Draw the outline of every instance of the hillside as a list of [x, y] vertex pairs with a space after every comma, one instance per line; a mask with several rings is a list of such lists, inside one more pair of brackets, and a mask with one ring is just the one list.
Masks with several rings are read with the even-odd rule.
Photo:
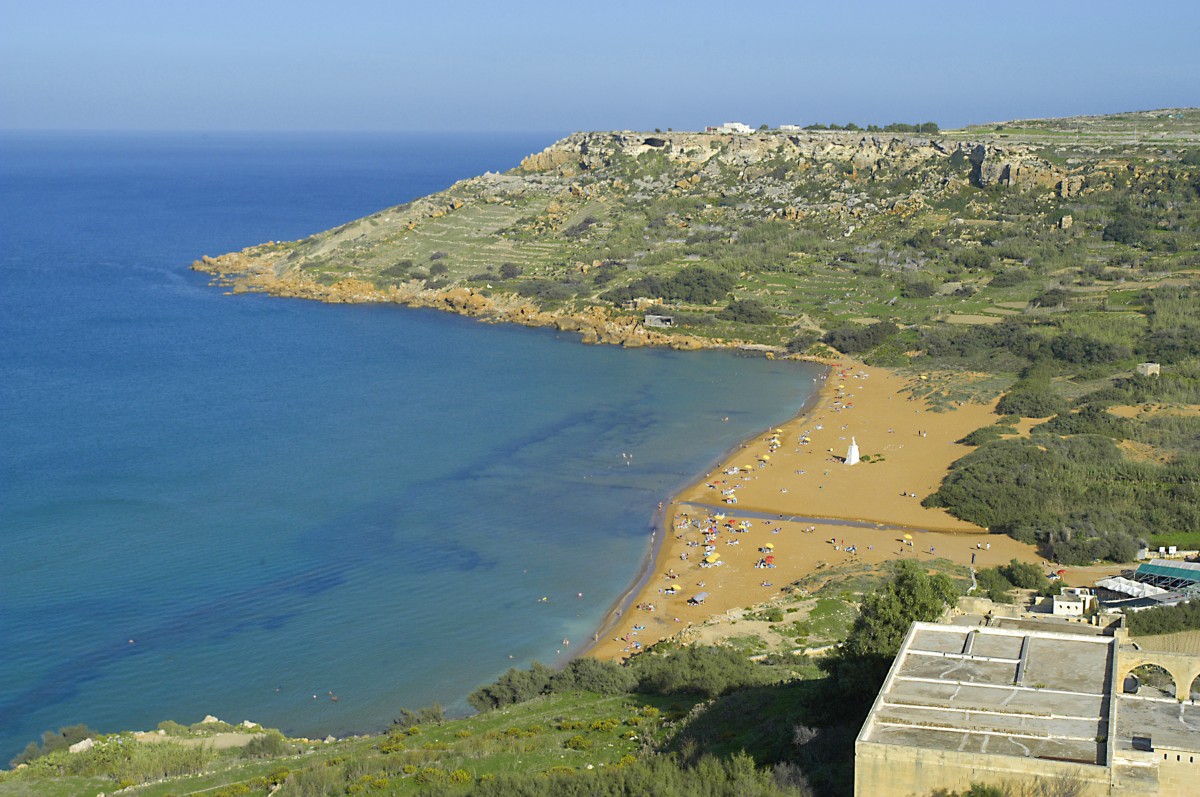
[[[515, 321], [543, 310], [562, 315], [595, 313], [619, 323], [641, 320], [623, 307], [630, 298], [663, 298], [673, 305], [677, 331], [696, 338], [785, 344], [806, 330], [826, 331], [870, 317], [928, 328], [945, 323], [993, 323], [1035, 309], [1047, 314], [1065, 304], [1050, 288], [1066, 290], [1074, 311], [1110, 311], [1118, 324], [1130, 314], [1130, 291], [1195, 277], [1195, 183], [1200, 173], [1200, 110], [1016, 123], [926, 136], [879, 132], [813, 131], [743, 135], [680, 133], [579, 133], [559, 141], [506, 174], [491, 173], [459, 182], [448, 189], [297, 242], [274, 242], [196, 264], [202, 270], [233, 276], [237, 288], [338, 301], [401, 301]], [[727, 297], [760, 303], [769, 316], [728, 306]], [[902, 363], [907, 348], [892, 346], [890, 359]]]
[[[869, 130], [761, 131], [743, 135], [675, 132], [576, 133], [523, 160], [515, 170], [463, 180], [445, 190], [297, 242], [270, 243], [193, 264], [232, 288], [339, 302], [396, 302], [580, 333], [582, 341], [684, 348], [754, 344], [782, 353], [821, 357], [847, 355], [909, 372], [934, 402], [1002, 399], [1000, 423], [976, 433], [981, 448], [959, 462], [941, 490], [925, 500], [965, 520], [1042, 545], [1045, 555], [1070, 563], [1130, 558], [1139, 543], [1200, 545], [1200, 201], [1200, 109], [1170, 109], [1108, 116], [1015, 121], [931, 134]], [[1162, 377], [1134, 376], [1133, 367], [1144, 360], [1162, 364]], [[645, 326], [646, 311], [671, 317], [670, 329]]]

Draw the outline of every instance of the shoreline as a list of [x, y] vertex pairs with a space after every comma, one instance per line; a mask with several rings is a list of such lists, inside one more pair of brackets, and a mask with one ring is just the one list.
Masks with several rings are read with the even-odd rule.
[[[951, 463], [974, 449], [955, 442], [974, 429], [992, 422], [992, 405], [966, 404], [947, 412], [931, 412], [928, 404], [903, 393], [913, 382], [891, 371], [846, 360], [828, 367], [817, 390], [794, 417], [727, 450], [716, 465], [671, 496], [654, 516], [654, 545], [627, 591], [614, 603], [580, 655], [621, 661], [653, 644], [746, 608], [779, 599], [783, 588], [828, 566], [854, 562], [876, 565], [895, 558], [948, 558], [963, 565], [986, 567], [1016, 559], [1041, 562], [1033, 547], [954, 518], [943, 510], [923, 508], [919, 501], [938, 487]], [[841, 461], [832, 444], [856, 436], [867, 458], [852, 466]], [[701, 565], [701, 549], [721, 564]], [[696, 606], [687, 601], [702, 593], [708, 596]]]
[[[756, 518], [748, 525], [776, 525], [770, 533], [805, 542], [796, 546], [801, 556], [769, 566], [783, 571], [769, 574], [783, 587], [828, 566], [831, 558], [845, 562], [845, 546], [857, 557], [861, 553], [855, 537], [863, 538], [873, 564], [918, 550], [912, 538], [919, 534], [930, 551], [955, 547], [955, 561], [976, 563], [970, 545], [989, 555], [979, 566], [1008, 562], [1009, 558], [1041, 562], [1033, 547], [995, 536], [940, 509], [921, 508], [921, 500], [937, 489], [952, 464], [973, 449], [955, 441], [994, 421], [993, 405], [960, 404], [953, 411], [933, 413], [925, 401], [902, 393], [918, 383], [889, 369], [869, 367], [855, 360], [788, 356], [826, 366], [818, 388], [794, 416], [780, 423], [774, 430], [752, 436], [721, 454], [707, 473], [681, 485], [652, 517], [650, 548], [628, 586], [610, 606], [590, 638], [566, 661], [585, 656], [621, 660], [649, 645], [739, 608], [778, 599], [780, 590], [730, 555], [716, 569], [722, 594], [710, 594], [701, 605], [684, 605], [682, 598], [705, 590], [687, 549], [699, 545], [691, 526], [680, 528], [681, 508], [701, 509], [711, 525], [715, 514]], [[192, 268], [214, 277], [210, 284], [230, 288], [232, 293], [252, 292], [333, 303], [387, 303], [441, 310], [487, 323], [505, 323], [577, 333], [581, 343], [694, 350], [722, 349], [775, 357], [783, 350], [734, 340], [713, 340], [646, 329], [637, 317], [611, 316], [605, 308], [592, 307], [575, 313], [545, 312], [518, 296], [486, 296], [464, 287], [433, 292], [416, 283], [382, 289], [354, 278], [323, 286], [307, 278], [275, 274], [271, 255], [252, 257], [253, 248], [194, 262]], [[846, 451], [847, 436], [834, 433], [833, 421], [854, 421], [864, 457], [853, 469], [835, 451]], [[655, 573], [681, 578], [670, 569], [677, 558], [686, 575], [675, 594], [658, 587]], [[667, 595], [674, 595], [671, 624], [656, 615], [653, 629], [645, 622]], [[736, 479], [731, 489], [748, 488], [730, 502], [706, 492], [730, 483], [724, 476]], [[897, 552], [880, 557], [887, 533], [905, 531]], [[882, 399], [860, 395], [867, 384], [885, 383]], [[836, 557], [814, 544], [828, 534]], [[760, 461], [756, 452], [770, 442], [772, 453]], [[801, 440], [809, 449], [778, 450]], [[800, 481], [783, 472], [799, 464]], [[912, 448], [924, 447], [926, 455], [912, 459]], [[858, 393], [847, 393], [846, 380], [864, 380], [850, 387]], [[893, 458], [906, 460], [900, 468]]]
[[[664, 563], [663, 557], [670, 528], [667, 519], [672, 516], [682, 494], [696, 483], [696, 476], [668, 496], [655, 512], [651, 525], [652, 533], [652, 544], [630, 585], [608, 609], [593, 635], [572, 659], [584, 657], [603, 642], [602, 638], [617, 629], [621, 619], [635, 604], [636, 599], [644, 592], [654, 574]], [[805, 401], [788, 423], [804, 417], [819, 406], [828, 382], [827, 378], [833, 365], [817, 360], [802, 360], [825, 365], [825, 372], [819, 377], [821, 384]], [[718, 468], [746, 445], [744, 441], [729, 447], [709, 464], [708, 473]]]

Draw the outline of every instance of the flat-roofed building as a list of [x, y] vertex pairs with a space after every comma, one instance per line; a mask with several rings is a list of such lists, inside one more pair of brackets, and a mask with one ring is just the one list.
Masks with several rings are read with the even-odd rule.
[[[1148, 654], [1122, 642], [1122, 636], [1105, 636], [1084, 625], [1078, 633], [1022, 628], [917, 623], [912, 626], [856, 742], [855, 797], [924, 797], [937, 789], [965, 790], [973, 783], [992, 784], [1070, 778], [1085, 786], [1084, 794], [1111, 797], [1182, 797], [1196, 794], [1200, 779], [1200, 707], [1186, 697], [1191, 680], [1200, 676], [1200, 658], [1166, 654]], [[1156, 694], [1122, 694], [1117, 687], [1136, 666], [1156, 662], [1170, 671], [1184, 700], [1165, 699]]]

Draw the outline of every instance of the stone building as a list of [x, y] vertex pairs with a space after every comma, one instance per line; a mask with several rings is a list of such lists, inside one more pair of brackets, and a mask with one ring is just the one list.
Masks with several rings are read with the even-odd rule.
[[[1193, 797], [1200, 782], [1200, 706], [1190, 696], [1200, 674], [1200, 657], [1138, 650], [1118, 629], [1113, 636], [1095, 627], [1063, 624], [1062, 631], [1014, 622], [1011, 627], [914, 623], [857, 739], [855, 751], [855, 797], [926, 797], [936, 789], [966, 790], [973, 783], [997, 784], [1063, 778], [1076, 779], [1092, 797]], [[1168, 671], [1182, 700], [1151, 690], [1128, 694], [1122, 690], [1130, 673], [1142, 664], [1156, 664]]]

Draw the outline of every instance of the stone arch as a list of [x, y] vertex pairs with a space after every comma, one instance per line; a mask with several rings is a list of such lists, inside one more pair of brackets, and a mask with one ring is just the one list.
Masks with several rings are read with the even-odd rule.
[[1163, 667], [1154, 663], [1142, 663], [1133, 668], [1123, 680], [1122, 685], [1122, 692], [1128, 694], [1137, 694], [1144, 697], [1162, 697], [1175, 698], [1178, 694], [1175, 684], [1175, 677]]
[[1169, 674], [1174, 682], [1174, 693], [1176, 699], [1185, 700], [1189, 699], [1192, 692], [1192, 687], [1200, 673], [1200, 657], [1183, 654], [1131, 649], [1122, 649], [1118, 655], [1118, 662], [1116, 686], [1118, 691], [1122, 691], [1127, 677], [1140, 666], [1150, 664], [1161, 668]]
[[1192, 680], [1189, 692], [1182, 697], [1185, 699], [1189, 699], [1194, 702], [1200, 701], [1200, 674], [1197, 674]]

